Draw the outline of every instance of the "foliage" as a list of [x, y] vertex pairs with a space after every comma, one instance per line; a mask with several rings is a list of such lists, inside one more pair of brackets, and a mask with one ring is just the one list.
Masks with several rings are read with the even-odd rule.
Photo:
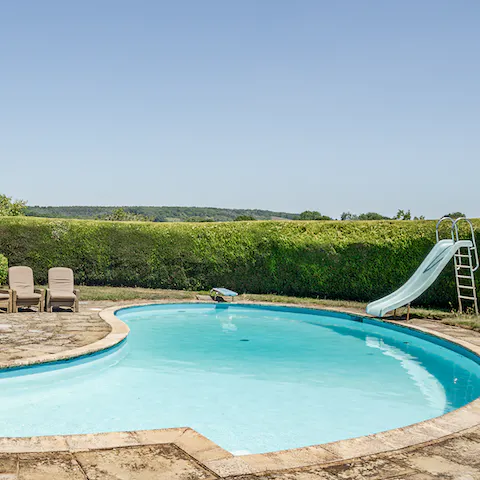
[[7, 259], [4, 255], [0, 254], [0, 285], [6, 284], [8, 273], [8, 263]]
[[195, 223], [202, 222], [212, 222], [216, 221], [212, 218], [206, 217], [188, 217], [183, 219], [183, 221], [190, 222], [197, 222]]
[[[435, 242], [435, 221], [409, 222], [389, 221], [371, 222], [302, 222], [267, 221], [216, 223], [182, 223], [117, 222], [47, 219], [24, 217], [2, 217], [0, 221], [0, 252], [8, 257], [10, 265], [27, 265], [33, 268], [36, 280], [45, 284], [48, 268], [55, 266], [65, 266], [74, 269], [76, 281], [81, 284], [198, 290], [207, 290], [213, 286], [225, 286], [238, 292], [263, 293], [360, 301], [371, 301], [392, 292], [406, 281], [421, 263]], [[418, 304], [444, 306], [457, 301], [453, 269], [451, 265], [419, 300]], [[477, 240], [480, 245], [480, 220], [474, 220]]]
[[350, 212], [343, 212], [341, 215], [340, 219], [343, 221], [358, 220], [358, 215], [354, 214], [353, 214]]
[[142, 214], [135, 213], [126, 211], [122, 208], [118, 208], [110, 214], [105, 215], [98, 218], [102, 220], [113, 221], [152, 221], [152, 219]]
[[202, 221], [198, 219], [209, 219], [206, 221], [232, 221], [237, 217], [241, 215], [248, 215], [260, 220], [268, 220], [277, 218], [294, 219], [298, 215], [282, 212], [275, 212], [266, 210], [246, 209], [227, 209], [204, 207], [179, 207], [132, 206], [115, 207], [103, 206], [62, 206], [54, 207], [28, 206], [26, 212], [27, 216], [55, 218], [97, 219], [111, 214], [119, 208], [128, 213], [143, 215], [156, 222], [179, 221]]
[[25, 214], [26, 202], [22, 200], [12, 200], [12, 198], [2, 194], [0, 194], [0, 216], [21, 216]]
[[460, 212], [453, 212], [443, 216], [449, 217], [455, 219], [463, 217], [467, 217], [466, 216], [464, 213]]
[[363, 213], [358, 216], [358, 220], [362, 221], [363, 220], [388, 220], [389, 218], [375, 212], [366, 212], [368, 213]]
[[239, 215], [233, 220], [236, 221], [252, 221], [256, 220], [256, 218], [250, 215]]
[[341, 220], [356, 220], [354, 221], [361, 220], [387, 220], [390, 218], [375, 212], [370, 212], [359, 214], [360, 215], [353, 214], [349, 212], [343, 212], [341, 216]]
[[411, 220], [411, 214], [410, 210], [405, 211], [400, 209], [397, 212], [396, 216], [393, 218], [396, 220]]
[[316, 211], [307, 211], [309, 210], [302, 212], [299, 216], [299, 220], [332, 220], [332, 218], [321, 214], [320, 212]]
[[[341, 215], [341, 220], [359, 221], [368, 220], [411, 220], [411, 215], [410, 210], [405, 211], [403, 210], [398, 210], [396, 215], [392, 218], [387, 217], [375, 212], [370, 212], [364, 213], [357, 215], [350, 212], [343, 212]], [[425, 220], [425, 216], [420, 216], [418, 217], [414, 217], [414, 220]]]

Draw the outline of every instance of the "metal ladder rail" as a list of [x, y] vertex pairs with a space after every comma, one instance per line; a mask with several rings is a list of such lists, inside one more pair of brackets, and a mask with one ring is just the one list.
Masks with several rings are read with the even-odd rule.
[[[473, 270], [471, 251], [469, 247], [462, 247], [463, 249], [467, 249], [468, 254], [458, 253], [454, 255], [456, 283], [460, 314], [463, 310], [464, 304], [463, 300], [467, 300], [473, 302], [473, 306], [476, 314], [478, 315], [478, 303], [476, 293], [474, 274], [474, 268]], [[466, 263], [461, 260], [464, 258], [468, 259]]]
[[451, 222], [451, 237], [454, 242], [455, 240], [455, 233], [454, 235], [455, 229], [455, 220], [449, 216], [445, 216], [438, 220], [438, 221], [436, 225], [436, 242], [438, 243], [440, 240], [440, 235], [439, 230], [442, 223], [443, 222], [447, 220]]
[[[452, 229], [452, 235], [454, 229], [454, 241], [460, 241], [459, 237], [458, 222], [463, 220], [467, 222], [470, 228], [472, 247], [462, 247], [454, 254], [455, 274], [459, 307], [459, 312], [462, 313], [463, 309], [463, 304], [462, 300], [467, 300], [473, 302], [474, 311], [476, 315], [479, 315], [478, 302], [476, 291], [474, 272], [479, 268], [479, 260], [474, 231], [471, 221], [464, 217], [460, 217], [453, 222]], [[461, 280], [468, 280], [470, 284], [461, 283]], [[462, 248], [467, 250], [467, 253], [462, 253]], [[467, 263], [463, 263], [463, 258], [467, 258]], [[467, 270], [466, 274], [460, 273], [463, 270]], [[462, 290], [467, 292], [463, 293]]]

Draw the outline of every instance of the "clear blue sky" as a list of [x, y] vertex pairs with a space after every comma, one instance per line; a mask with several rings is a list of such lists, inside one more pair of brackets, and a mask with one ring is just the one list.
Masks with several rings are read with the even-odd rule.
[[201, 0], [81, 0], [20, 0], [0, 2], [0, 192], [41, 205], [184, 205], [274, 209], [295, 212], [310, 209], [337, 217], [344, 211], [360, 212], [375, 211], [392, 216], [399, 207], [432, 218], [456, 209], [480, 218], [480, 0], [336, 0]]

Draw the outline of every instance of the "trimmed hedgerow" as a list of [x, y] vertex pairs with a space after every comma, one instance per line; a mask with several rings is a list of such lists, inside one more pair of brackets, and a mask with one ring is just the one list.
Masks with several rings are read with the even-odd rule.
[[0, 254], [0, 285], [4, 285], [6, 283], [8, 275], [8, 263], [7, 259], [4, 255]]
[[[27, 265], [33, 268], [36, 282], [46, 283], [48, 268], [55, 266], [67, 266], [74, 270], [77, 283], [91, 285], [133, 286], [181, 289], [207, 289], [213, 286], [225, 286], [240, 292], [267, 293], [363, 301], [371, 301], [389, 293], [404, 283], [415, 270], [435, 243], [435, 223], [430, 221], [282, 222], [268, 221], [194, 224], [131, 222], [115, 222], [3, 217], [0, 221], [0, 251], [8, 257], [11, 265]], [[419, 300], [419, 304], [445, 306], [456, 302], [453, 267], [449, 267]], [[477, 241], [480, 241], [480, 221], [475, 221]]]

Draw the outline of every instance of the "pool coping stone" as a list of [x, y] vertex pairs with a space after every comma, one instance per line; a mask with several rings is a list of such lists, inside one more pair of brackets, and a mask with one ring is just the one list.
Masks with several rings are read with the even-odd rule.
[[[107, 433], [10, 438], [0, 436], [0, 453], [75, 452], [126, 447], [166, 444], [174, 444], [218, 476], [235, 476], [306, 467], [314, 465], [325, 466], [337, 464], [361, 457], [395, 452], [436, 443], [451, 437], [459, 436], [480, 425], [480, 397], [468, 404], [441, 416], [414, 424], [365, 436], [305, 447], [261, 454], [234, 455], [189, 427]], [[129, 332], [128, 326], [114, 315], [116, 311], [129, 307], [162, 304], [189, 303], [206, 304], [206, 301], [170, 300], [118, 305], [104, 309], [98, 314], [113, 329], [104, 338], [85, 346], [32, 359], [23, 359], [10, 362], [5, 368], [20, 367], [77, 358], [106, 350], [124, 341]], [[480, 346], [468, 341], [469, 331], [456, 327], [460, 334], [456, 337], [429, 328], [411, 325], [403, 321], [374, 319], [381, 323], [399, 325], [407, 329], [421, 332], [457, 344], [480, 357]], [[366, 314], [362, 315], [347, 309], [321, 307], [262, 302], [234, 302], [234, 305], [253, 305], [303, 308], [348, 314], [360, 318], [374, 318]]]

